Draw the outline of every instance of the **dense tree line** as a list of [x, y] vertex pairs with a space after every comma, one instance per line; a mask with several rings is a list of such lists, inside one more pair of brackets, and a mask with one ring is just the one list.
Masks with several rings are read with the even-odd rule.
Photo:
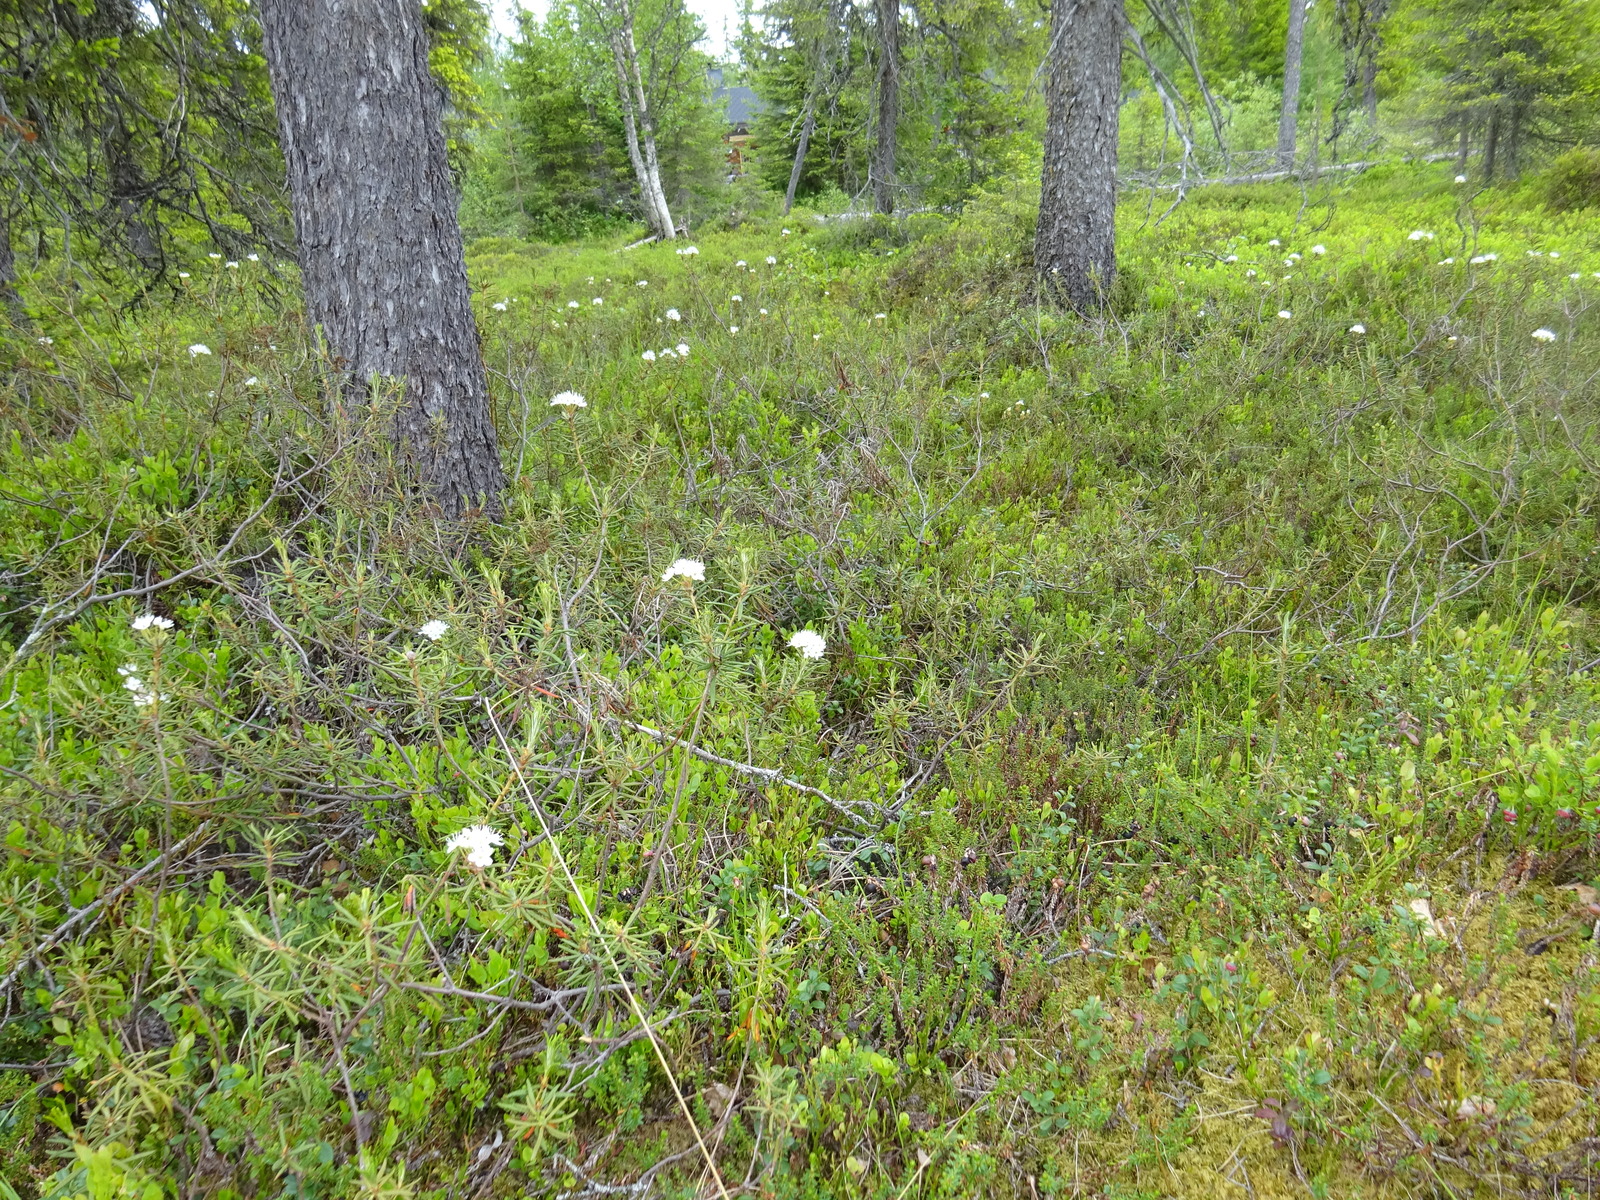
[[[433, 0], [422, 6], [433, 77], [444, 89], [446, 135], [468, 232], [560, 239], [639, 220], [659, 236], [774, 199], [784, 208], [830, 195], [880, 210], [952, 206], [1037, 157], [1044, 141], [1053, 39], [1051, 4], [974, 0], [771, 0], [746, 22], [724, 81], [750, 85], [760, 97], [752, 172], [730, 191], [701, 24], [680, 0], [562, 0], [540, 22], [525, 14], [516, 38], [492, 52], [479, 0]], [[1381, 125], [1412, 140], [1421, 129], [1486, 179], [1517, 174], [1544, 152], [1591, 138], [1597, 109], [1597, 18], [1578, 0], [1139, 0], [1116, 8], [1129, 54], [1120, 66], [1118, 158], [1123, 174], [1178, 162], [1187, 150], [1212, 167], [1226, 150], [1328, 159], [1370, 140]], [[0, 13], [0, 223], [0, 274], [73, 261], [147, 285], [167, 281], [198, 252], [288, 254], [290, 227], [257, 9], [244, 0], [20, 0]]]

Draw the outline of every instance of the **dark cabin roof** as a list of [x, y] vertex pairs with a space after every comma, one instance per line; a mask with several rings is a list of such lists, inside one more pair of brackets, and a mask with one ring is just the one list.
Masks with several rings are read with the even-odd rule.
[[752, 89], [746, 86], [716, 87], [712, 94], [713, 102], [725, 102], [727, 124], [735, 126], [746, 126], [766, 107]]

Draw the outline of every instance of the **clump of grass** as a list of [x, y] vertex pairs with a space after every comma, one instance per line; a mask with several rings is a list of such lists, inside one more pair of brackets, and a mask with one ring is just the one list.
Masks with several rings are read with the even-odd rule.
[[[1420, 168], [1306, 198], [1281, 190], [1196, 195], [1165, 221], [1126, 205], [1121, 284], [1105, 317], [1080, 321], [1039, 305], [1028, 271], [1026, 193], [989, 196], [948, 228], [744, 224], [682, 256], [667, 248], [477, 246], [473, 261], [511, 486], [501, 524], [442, 528], [406, 506], [383, 436], [393, 395], [330, 418], [320, 404], [320, 365], [295, 321], [237, 273], [196, 281], [194, 302], [112, 316], [63, 295], [39, 337], [10, 342], [0, 562], [6, 596], [0, 932], [6, 967], [4, 1178], [20, 1194], [591, 1194], [624, 1184], [689, 1195], [709, 1173], [779, 1195], [1217, 1195], [1227, 1180], [1265, 1194], [1547, 1193], [1592, 1176], [1599, 1003], [1591, 965], [1600, 751], [1592, 623], [1595, 340], [1586, 316], [1600, 253], [1587, 226], [1510, 208], [1486, 210]], [[492, 828], [474, 857], [447, 847], [470, 826]], [[821, 659], [790, 646], [797, 630], [822, 638]]]

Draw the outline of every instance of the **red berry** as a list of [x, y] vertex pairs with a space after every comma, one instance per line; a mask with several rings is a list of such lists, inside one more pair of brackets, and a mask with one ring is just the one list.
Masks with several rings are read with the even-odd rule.
[[1517, 814], [1515, 810], [1511, 808], [1505, 808], [1502, 814], [1504, 820], [1508, 823], [1515, 823], [1517, 819]]
[[1562, 808], [1556, 811], [1556, 818], [1563, 820], [1570, 820], [1575, 819], [1575, 814], [1572, 809]]

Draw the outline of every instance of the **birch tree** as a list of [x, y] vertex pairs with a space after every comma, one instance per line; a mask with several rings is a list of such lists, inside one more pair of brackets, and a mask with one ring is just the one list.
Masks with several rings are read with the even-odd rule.
[[[636, 37], [637, 10], [633, 0], [583, 0], [584, 12], [593, 20], [611, 55], [629, 160], [638, 184], [646, 225], [657, 239], [672, 240], [677, 234], [663, 184], [657, 141], [653, 89], [648, 86]], [[658, 52], [663, 49], [659, 42], [682, 9], [681, 0], [667, 0], [651, 33], [650, 44]]]

